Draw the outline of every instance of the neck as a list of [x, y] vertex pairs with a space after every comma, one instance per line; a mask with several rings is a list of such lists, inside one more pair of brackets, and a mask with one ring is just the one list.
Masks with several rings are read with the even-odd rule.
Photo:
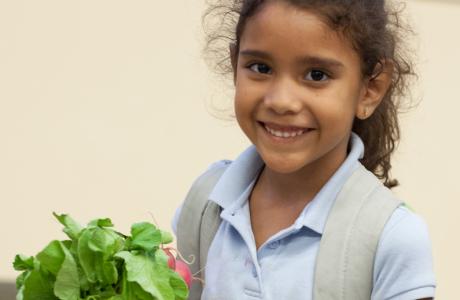
[[301, 203], [307, 203], [312, 200], [315, 196], [338, 169], [346, 158], [346, 152], [343, 155], [339, 156], [332, 162], [327, 155], [321, 159], [315, 161], [294, 172], [285, 174], [277, 172], [271, 169], [266, 164], [261, 173], [257, 183], [260, 187], [265, 199], [270, 199], [277, 202]]

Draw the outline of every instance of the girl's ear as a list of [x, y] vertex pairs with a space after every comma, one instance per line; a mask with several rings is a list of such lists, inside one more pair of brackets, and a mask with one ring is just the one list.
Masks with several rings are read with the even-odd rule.
[[371, 116], [383, 99], [387, 92], [392, 82], [393, 68], [393, 64], [390, 60], [386, 60], [378, 63], [375, 68], [373, 74], [370, 78], [366, 79], [364, 90], [364, 94], [361, 98], [357, 106], [356, 117], [362, 120], [366, 119]]
[[237, 52], [236, 45], [235, 43], [230, 43], [229, 48], [231, 63], [233, 72], [234, 82], [235, 86], [236, 84], [237, 65], [238, 57], [238, 53], [235, 52]]

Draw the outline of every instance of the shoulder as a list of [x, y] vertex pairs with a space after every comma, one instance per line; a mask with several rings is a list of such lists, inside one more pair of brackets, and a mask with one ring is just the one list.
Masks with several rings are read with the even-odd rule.
[[417, 299], [434, 296], [435, 286], [435, 278], [433, 270], [433, 262], [431, 242], [427, 225], [422, 217], [413, 212], [404, 206], [399, 206], [393, 213], [384, 228], [379, 241], [374, 264], [374, 282], [373, 299]]

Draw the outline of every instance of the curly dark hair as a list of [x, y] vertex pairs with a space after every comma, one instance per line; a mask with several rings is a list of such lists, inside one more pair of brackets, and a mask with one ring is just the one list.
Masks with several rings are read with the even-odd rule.
[[375, 174], [389, 188], [399, 185], [398, 181], [390, 178], [391, 158], [400, 139], [400, 128], [398, 120], [398, 114], [403, 111], [404, 104], [409, 104], [408, 97], [409, 86], [412, 78], [416, 78], [411, 58], [404, 42], [408, 34], [413, 34], [409, 26], [403, 23], [400, 16], [404, 7], [388, 3], [383, 0], [207, 0], [208, 7], [204, 14], [202, 19], [206, 37], [206, 41], [203, 53], [207, 62], [211, 64], [213, 70], [222, 75], [233, 75], [229, 48], [229, 44], [234, 44], [236, 48], [235, 55], [239, 52], [239, 43], [247, 21], [253, 16], [267, 3], [271, 1], [283, 1], [300, 8], [307, 9], [316, 13], [333, 29], [338, 31], [350, 40], [361, 59], [363, 76], [371, 78], [378, 75], [375, 70], [383, 70], [383, 62], [391, 61], [393, 68], [393, 75], [391, 84], [382, 101], [370, 118], [363, 120], [355, 118], [352, 129], [363, 141], [366, 150], [361, 162], [367, 169]]

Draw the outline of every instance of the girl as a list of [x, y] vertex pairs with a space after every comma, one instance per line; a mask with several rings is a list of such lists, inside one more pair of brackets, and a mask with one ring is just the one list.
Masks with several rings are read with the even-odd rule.
[[[176, 212], [172, 227], [178, 237], [178, 247], [182, 254], [195, 254], [194, 271], [204, 267], [204, 286], [197, 281], [191, 289], [190, 299], [271, 299], [275, 300], [310, 299], [428, 299], [434, 297], [435, 289], [430, 240], [424, 221], [401, 204], [388, 189], [398, 184], [389, 177], [391, 155], [399, 138], [397, 115], [399, 98], [404, 94], [408, 75], [412, 75], [411, 66], [400, 50], [400, 25], [397, 15], [381, 0], [222, 0], [211, 5], [208, 16], [217, 11], [222, 17], [220, 29], [234, 29], [228, 52], [235, 88], [234, 109], [239, 126], [253, 144], [235, 160], [216, 162], [195, 182], [184, 203]], [[209, 45], [225, 37], [225, 33], [210, 34]], [[200, 201], [205, 205], [194, 212]]]

